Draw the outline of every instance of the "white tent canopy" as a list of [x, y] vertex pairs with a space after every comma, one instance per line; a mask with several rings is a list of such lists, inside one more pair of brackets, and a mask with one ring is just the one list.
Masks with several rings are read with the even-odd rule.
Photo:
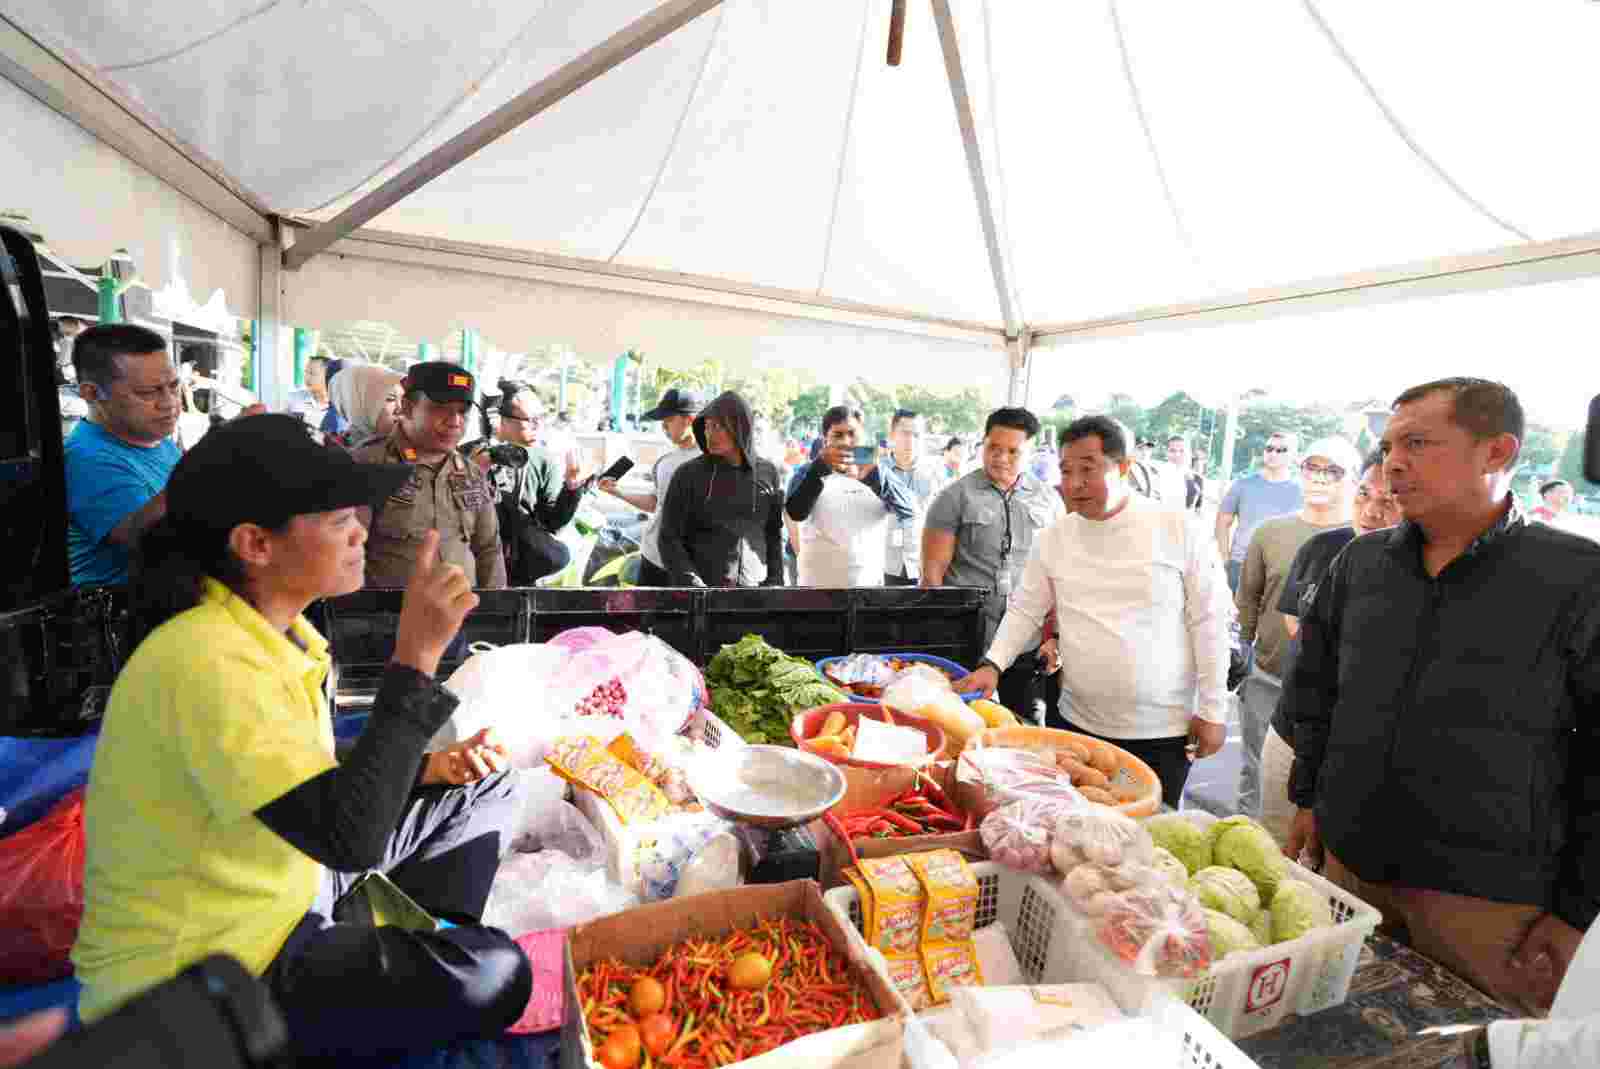
[[[1596, 142], [1585, 134], [1596, 93], [1600, 6], [1589, 4], [1252, 0], [1183, 5], [1161, 0], [1053, 3], [947, 0], [911, 4], [902, 65], [884, 65], [890, 0], [816, 4], [782, 0], [483, 0], [442, 6], [192, 0], [142, 7], [77, 0], [2, 0], [9, 25], [117, 98], [247, 207], [210, 190], [235, 227], [269, 216], [322, 224], [419, 165], [523, 93], [659, 8], [708, 9], [405, 196], [282, 280], [283, 318], [312, 327], [388, 317], [422, 337], [470, 324], [507, 343], [568, 339], [587, 357], [637, 345], [683, 361], [722, 356], [953, 382], [1004, 378], [1006, 335], [1060, 349], [1034, 352], [1034, 382], [1138, 344], [1086, 348], [1072, 343], [1174, 325], [1594, 274], [1597, 265]], [[1161, 334], [1143, 345], [1182, 354], [1214, 391], [1269, 383], [1230, 330]], [[1428, 315], [1458, 321], [1471, 300], [1426, 299], [1409, 308], [1402, 355], [1373, 342], [1340, 346], [1353, 372], [1378, 374], [1416, 353]], [[1538, 304], [1548, 334], [1571, 346], [1584, 337], [1592, 288], [1566, 284]], [[1357, 312], [1261, 327], [1279, 350], [1335, 329], [1359, 338], [1375, 320]], [[1398, 286], [1383, 265], [1409, 265], [1409, 276], [1451, 275], [1444, 286]]]

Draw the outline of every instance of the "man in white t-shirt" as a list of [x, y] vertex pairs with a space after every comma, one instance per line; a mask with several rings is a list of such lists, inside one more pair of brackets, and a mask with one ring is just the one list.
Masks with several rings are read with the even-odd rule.
[[1002, 672], [1022, 652], [1036, 646], [1050, 610], [1057, 612], [1062, 683], [1059, 711], [1046, 711], [1049, 724], [1107, 739], [1145, 761], [1161, 779], [1165, 803], [1178, 806], [1191, 761], [1219, 751], [1225, 738], [1231, 597], [1214, 539], [1183, 509], [1170, 508], [1130, 491], [1131, 436], [1120, 423], [1104, 415], [1077, 419], [1065, 430], [1060, 469], [1070, 514], [1039, 536], [989, 651], [978, 670], [956, 688], [992, 690]]
[[676, 448], [657, 459], [649, 478], [654, 490], [648, 495], [627, 494], [619, 490], [615, 479], [601, 479], [597, 485], [600, 490], [624, 501], [643, 512], [650, 514], [650, 519], [641, 537], [641, 555], [639, 585], [645, 587], [667, 587], [673, 585], [663, 564], [659, 541], [660, 516], [659, 505], [665, 498], [673, 475], [682, 464], [702, 455], [693, 430], [694, 421], [706, 404], [701, 394], [691, 390], [670, 388], [663, 393], [657, 406], [640, 417], [641, 422], [661, 421], [663, 431]]

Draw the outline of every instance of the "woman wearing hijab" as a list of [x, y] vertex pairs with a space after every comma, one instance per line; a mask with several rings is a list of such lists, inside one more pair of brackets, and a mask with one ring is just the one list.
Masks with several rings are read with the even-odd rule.
[[[91, 1022], [211, 954], [230, 955], [267, 986], [284, 1014], [296, 1056], [339, 1058], [433, 1047], [460, 1037], [497, 1035], [522, 1014], [532, 989], [525, 955], [505, 933], [479, 924], [508, 834], [523, 805], [521, 781], [500, 770], [505, 754], [482, 733], [439, 754], [424, 750], [457, 703], [433, 678], [441, 656], [478, 600], [461, 569], [438, 561], [438, 532], [425, 535], [399, 617], [395, 647], [363, 734], [343, 758], [336, 754], [324, 687], [330, 667], [327, 644], [301, 615], [311, 601], [358, 591], [364, 579], [366, 533], [355, 512], [395, 492], [410, 475], [406, 466], [361, 464], [314, 441], [308, 428], [291, 416], [260, 414], [216, 428], [182, 458], [168, 482], [166, 516], [142, 536], [129, 593], [135, 647], [110, 696], [86, 799], [85, 910], [72, 958], [83, 986], [80, 1011]], [[415, 905], [403, 926], [378, 920], [397, 886]]]
[[343, 443], [353, 449], [378, 438], [386, 437], [393, 428], [400, 404], [402, 375], [387, 368], [375, 365], [345, 365], [329, 387], [333, 407], [348, 424]]

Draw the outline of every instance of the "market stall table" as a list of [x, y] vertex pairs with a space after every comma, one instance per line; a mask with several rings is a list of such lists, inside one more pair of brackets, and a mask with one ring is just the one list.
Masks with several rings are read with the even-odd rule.
[[1436, 963], [1384, 935], [1374, 934], [1365, 941], [1347, 1002], [1311, 1016], [1294, 1018], [1277, 1028], [1236, 1042], [1263, 1069], [1437, 1069], [1461, 1049], [1459, 1037], [1422, 1034], [1426, 1029], [1481, 1025], [1515, 1014]]

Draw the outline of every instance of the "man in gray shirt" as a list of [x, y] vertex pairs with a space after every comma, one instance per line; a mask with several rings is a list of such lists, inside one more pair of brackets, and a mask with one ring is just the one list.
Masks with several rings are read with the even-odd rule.
[[925, 430], [923, 417], [911, 410], [899, 409], [892, 418], [890, 434], [891, 452], [886, 462], [879, 469], [885, 482], [902, 485], [915, 510], [911, 517], [891, 519], [885, 557], [885, 586], [916, 586], [920, 578], [921, 542], [928, 507], [945, 484], [943, 466], [937, 458], [921, 455]]
[[1220, 552], [1225, 562], [1230, 589], [1237, 591], [1240, 576], [1251, 540], [1257, 528], [1268, 519], [1296, 512], [1302, 505], [1301, 487], [1296, 478], [1297, 436], [1293, 433], [1280, 431], [1270, 435], [1263, 452], [1261, 472], [1233, 482], [1220, 504], [1216, 521], [1216, 536]]
[[[988, 416], [982, 450], [982, 467], [946, 486], [929, 508], [922, 540], [921, 585], [977, 587], [986, 590], [984, 649], [991, 644], [1038, 535], [1066, 514], [1060, 495], [1026, 471], [1040, 426], [1036, 417], [1024, 408], [1000, 408]], [[1040, 676], [1036, 649], [1024, 654], [1001, 676], [997, 695], [1002, 705], [1028, 720], [1035, 719]]]

